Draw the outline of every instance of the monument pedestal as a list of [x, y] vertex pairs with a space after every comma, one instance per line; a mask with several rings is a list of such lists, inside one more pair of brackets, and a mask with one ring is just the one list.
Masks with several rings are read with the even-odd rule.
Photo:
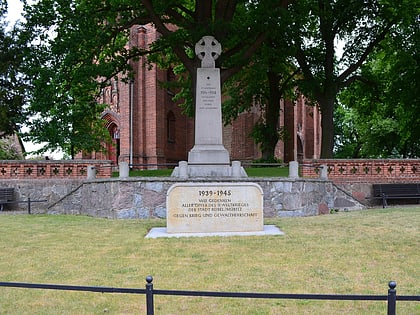
[[229, 164], [230, 162], [229, 154], [223, 145], [204, 145], [196, 144], [190, 151], [188, 157], [188, 163], [191, 164]]
[[189, 162], [185, 161], [180, 161], [178, 167], [175, 167], [171, 175], [173, 177], [177, 177], [181, 179], [186, 179], [192, 177], [197, 177], [195, 178], [204, 177], [213, 177], [211, 178], [225, 177], [240, 178], [247, 177], [247, 173], [241, 165], [240, 161], [232, 161], [232, 164], [228, 163], [219, 163], [221, 164], [211, 163], [205, 164], [202, 162], [194, 164], [195, 163], [190, 164]]

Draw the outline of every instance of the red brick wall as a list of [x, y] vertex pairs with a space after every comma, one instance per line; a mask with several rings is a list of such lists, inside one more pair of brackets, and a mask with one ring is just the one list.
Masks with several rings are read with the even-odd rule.
[[231, 142], [227, 145], [227, 149], [230, 154], [231, 160], [252, 161], [260, 156], [260, 152], [254, 140], [250, 135], [252, 131], [254, 124], [257, 122], [259, 115], [253, 112], [247, 112], [239, 115], [239, 116], [236, 120], [232, 122], [232, 125], [224, 129], [224, 133], [228, 134]]
[[112, 166], [111, 161], [89, 160], [74, 160], [52, 161], [24, 160], [8, 161], [0, 161], [0, 179], [62, 179], [66, 178], [71, 179], [82, 179], [87, 178], [87, 169], [89, 165], [95, 166], [97, 172], [96, 177], [101, 178], [110, 178], [112, 175]]
[[302, 176], [311, 178], [315, 177], [319, 177], [320, 166], [325, 164], [328, 168], [328, 178], [336, 182], [359, 182], [376, 183], [409, 182], [420, 182], [420, 159], [386, 159], [382, 160], [378, 159], [324, 159], [320, 160], [305, 160], [301, 166]]
[[[167, 72], [159, 69], [154, 65], [147, 64], [147, 57], [140, 57], [138, 61], [131, 62], [135, 73], [132, 85], [132, 107], [130, 111], [130, 86], [120, 81], [120, 122], [121, 134], [120, 145], [121, 149], [119, 161], [130, 162], [130, 147], [132, 143], [132, 162], [140, 169], [142, 164], [153, 164], [152, 168], [156, 168], [158, 164], [174, 163], [183, 160], [187, 160], [188, 152], [193, 146], [193, 136], [194, 124], [193, 119], [189, 118], [182, 113], [182, 109], [172, 101], [172, 94], [166, 89], [161, 87], [160, 83], [168, 80]], [[158, 35], [155, 29], [148, 27], [132, 27], [130, 45], [136, 45], [142, 48], [146, 48], [155, 41]], [[170, 111], [174, 115], [176, 125], [174, 139], [168, 139], [167, 118]], [[132, 113], [132, 139], [130, 143], [130, 117]]]

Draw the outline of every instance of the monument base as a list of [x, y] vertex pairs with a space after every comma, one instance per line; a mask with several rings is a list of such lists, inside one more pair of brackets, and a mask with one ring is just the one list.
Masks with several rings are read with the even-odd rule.
[[180, 161], [178, 167], [175, 167], [171, 175], [173, 177], [177, 177], [183, 179], [194, 177], [211, 177], [215, 178], [220, 177], [226, 177], [241, 178], [248, 177], [246, 172], [239, 161], [233, 161], [231, 166], [229, 163], [223, 164], [205, 164], [203, 163], [191, 164], [185, 161]]
[[188, 158], [188, 164], [208, 164], [212, 163], [217, 164], [228, 164], [230, 160], [229, 156], [229, 152], [225, 149], [223, 145], [196, 145], [189, 151]]
[[263, 231], [242, 232], [223, 232], [201, 233], [168, 233], [167, 228], [161, 227], [163, 228], [152, 228], [149, 232], [144, 238], [170, 238], [193, 237], [212, 237], [217, 236], [221, 237], [236, 236], [265, 236], [280, 235], [284, 235], [284, 232], [277, 227], [273, 225], [264, 225]]

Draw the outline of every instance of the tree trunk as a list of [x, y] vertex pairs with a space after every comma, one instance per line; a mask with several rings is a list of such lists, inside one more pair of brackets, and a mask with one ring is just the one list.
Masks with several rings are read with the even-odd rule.
[[267, 133], [265, 138], [261, 146], [262, 152], [262, 158], [265, 160], [274, 160], [275, 156], [275, 148], [279, 139], [279, 136], [277, 128], [280, 110], [280, 102], [281, 94], [279, 90], [280, 77], [276, 72], [269, 71], [267, 74], [269, 86], [269, 100], [268, 100], [265, 112], [265, 121]]
[[322, 117], [321, 120], [322, 135], [321, 142], [321, 154], [320, 158], [333, 158], [334, 136], [334, 122], [333, 118], [335, 98], [335, 94], [331, 93], [328, 95], [324, 95], [320, 98], [318, 100], [321, 110]]

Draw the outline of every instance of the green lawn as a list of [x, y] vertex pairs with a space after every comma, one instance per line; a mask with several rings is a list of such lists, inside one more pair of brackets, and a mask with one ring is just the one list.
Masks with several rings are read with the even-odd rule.
[[[249, 177], [287, 177], [289, 172], [288, 167], [247, 167], [245, 169]], [[130, 171], [130, 177], [137, 177], [135, 176], [144, 177], [162, 177], [171, 176], [172, 169], [160, 169], [156, 170], [136, 170]], [[118, 172], [114, 172], [113, 177], [118, 177]]]
[[[397, 280], [397, 295], [420, 295], [420, 207], [407, 207], [346, 212], [314, 217], [269, 219], [265, 223], [277, 225], [285, 232], [284, 236], [225, 237], [144, 239], [147, 232], [153, 226], [165, 226], [165, 220], [112, 220], [78, 216], [16, 215], [0, 214], [0, 281], [119, 287], [144, 288], [146, 275], [153, 275], [155, 289], [197, 290], [246, 292], [361, 294], [386, 295], [388, 281]], [[374, 301], [342, 301], [272, 300], [155, 296], [155, 314], [386, 314], [386, 303]], [[0, 288], [0, 314], [145, 314], [145, 299], [144, 295], [109, 294], [9, 288]], [[404, 302], [398, 301], [397, 314], [420, 314], [420, 304], [416, 302]]]

